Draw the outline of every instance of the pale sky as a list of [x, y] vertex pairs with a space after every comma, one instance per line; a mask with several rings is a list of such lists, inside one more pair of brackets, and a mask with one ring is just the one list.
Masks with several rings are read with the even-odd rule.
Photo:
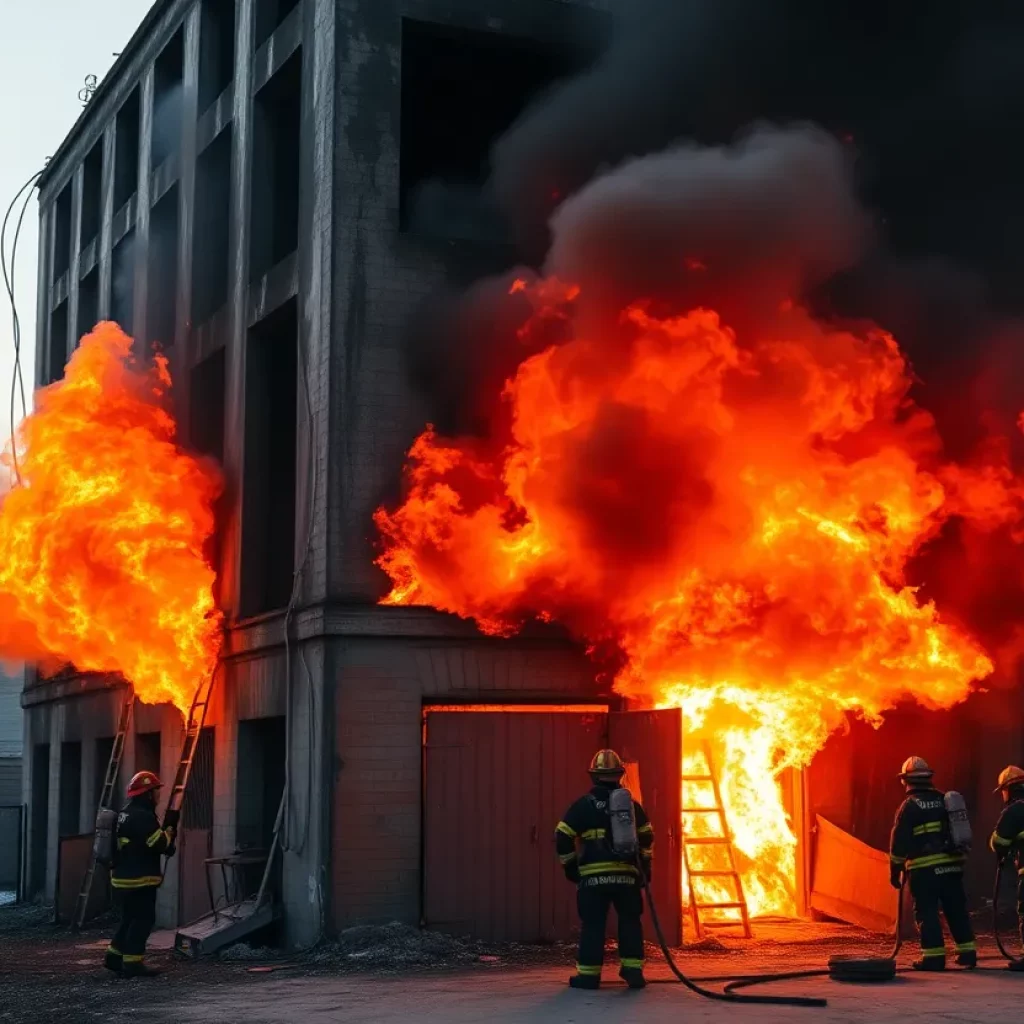
[[[88, 73], [102, 78], [152, 5], [150, 0], [30, 0], [26, 2], [4, 1], [0, 28], [0, 222], [19, 187], [53, 154], [83, 109], [78, 94]], [[22, 363], [27, 387], [31, 387], [34, 375], [38, 225], [38, 206], [33, 198], [27, 211], [18, 246], [16, 293], [23, 340]], [[9, 401], [14, 355], [9, 302], [0, 279], [0, 448], [7, 439], [9, 431]], [[14, 230], [8, 225], [8, 241]]]

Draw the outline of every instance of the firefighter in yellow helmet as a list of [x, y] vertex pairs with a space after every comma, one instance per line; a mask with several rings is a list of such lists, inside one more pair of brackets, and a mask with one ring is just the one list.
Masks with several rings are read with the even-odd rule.
[[[1024, 940], [1024, 771], [1019, 767], [1010, 765], [1000, 773], [995, 793], [1001, 793], [1004, 805], [989, 842], [990, 849], [995, 853], [1000, 863], [1009, 858], [1018, 871], [1017, 898], [1017, 909], [1020, 934]], [[1008, 966], [1009, 970], [1024, 971], [1024, 959], [1011, 962]]]
[[890, 840], [891, 885], [899, 890], [906, 872], [914, 904], [915, 918], [919, 928], [922, 957], [913, 963], [913, 969], [921, 971], [940, 971], [946, 968], [946, 956], [940, 914], [940, 907], [956, 944], [957, 964], [971, 969], [977, 965], [976, 943], [969, 916], [963, 881], [964, 854], [953, 850], [944, 796], [932, 783], [933, 771], [922, 757], [910, 757], [903, 763], [899, 778], [903, 781], [907, 795], [897, 812]]
[[633, 800], [639, 857], [634, 861], [624, 858], [612, 845], [609, 798], [612, 791], [620, 788], [625, 770], [619, 754], [605, 748], [594, 755], [589, 770], [593, 785], [589, 793], [573, 803], [556, 827], [556, 850], [568, 880], [577, 885], [577, 905], [581, 923], [576, 974], [570, 978], [570, 987], [596, 990], [600, 984], [604, 955], [606, 921], [609, 908], [614, 906], [618, 921], [618, 947], [621, 976], [630, 988], [639, 989], [646, 985], [643, 973], [644, 953], [642, 922], [644, 880], [650, 881], [654, 835], [653, 829], [642, 806]]
[[157, 889], [162, 883], [161, 855], [173, 856], [176, 818], [170, 811], [162, 828], [156, 815], [156, 796], [163, 784], [153, 772], [140, 771], [131, 779], [126, 792], [127, 801], [118, 817], [115, 834], [115, 850], [110, 884], [121, 897], [121, 923], [106, 953], [104, 964], [108, 969], [127, 977], [149, 977], [157, 973], [144, 965], [145, 946], [155, 922]]

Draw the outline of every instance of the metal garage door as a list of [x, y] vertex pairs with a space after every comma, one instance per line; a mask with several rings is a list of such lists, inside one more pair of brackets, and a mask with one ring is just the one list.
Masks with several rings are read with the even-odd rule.
[[[427, 711], [425, 732], [424, 917], [429, 928], [496, 941], [548, 942], [572, 937], [576, 929], [575, 889], [566, 883], [554, 853], [553, 828], [571, 802], [587, 790], [586, 766], [594, 751], [610, 742], [621, 744], [624, 758], [638, 762], [644, 799], [650, 801], [660, 856], [656, 893], [665, 893], [660, 906], [668, 936], [679, 937], [679, 864], [674, 845], [679, 823], [679, 714], [675, 711], [608, 715], [603, 712], [498, 710], [492, 711]], [[660, 777], [654, 766], [664, 761]]]

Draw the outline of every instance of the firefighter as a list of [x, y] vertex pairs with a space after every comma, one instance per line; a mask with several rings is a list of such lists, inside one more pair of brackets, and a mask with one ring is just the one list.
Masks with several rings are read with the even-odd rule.
[[642, 989], [646, 984], [643, 973], [644, 947], [641, 917], [643, 906], [643, 883], [650, 880], [653, 848], [653, 829], [642, 806], [633, 801], [639, 851], [638, 863], [629, 862], [616, 852], [610, 843], [609, 793], [619, 787], [625, 770], [619, 754], [605, 748], [594, 755], [589, 770], [593, 785], [589, 793], [572, 804], [555, 830], [556, 849], [567, 879], [577, 885], [577, 905], [581, 923], [576, 976], [570, 977], [570, 987], [582, 989], [599, 988], [604, 955], [606, 921], [609, 908], [614, 906], [618, 921], [618, 947], [621, 976], [631, 989]]
[[[1000, 773], [995, 793], [1001, 793], [1004, 806], [990, 839], [989, 845], [1001, 864], [1010, 856], [1018, 872], [1017, 895], [1017, 909], [1020, 934], [1024, 941], [1024, 769], [1010, 765]], [[1010, 962], [1007, 969], [1024, 972], [1024, 959]]]
[[110, 884], [121, 896], [121, 923], [105, 955], [105, 967], [126, 977], [150, 977], [157, 973], [144, 964], [145, 946], [155, 922], [157, 888], [162, 884], [161, 855], [173, 856], [177, 816], [169, 810], [164, 827], [160, 825], [156, 812], [157, 795], [163, 784], [153, 772], [141, 771], [131, 779], [126, 792], [127, 802], [118, 817], [115, 834], [115, 852]]
[[976, 944], [968, 912], [963, 877], [965, 855], [952, 849], [944, 797], [932, 784], [933, 771], [921, 757], [909, 757], [903, 764], [900, 776], [908, 795], [897, 812], [890, 840], [891, 885], [899, 890], [906, 872], [914, 903], [915, 917], [919, 929], [922, 955], [912, 966], [918, 971], [940, 971], [946, 968], [946, 956], [940, 914], [941, 908], [956, 945], [956, 962], [963, 967], [974, 968], [977, 963]]

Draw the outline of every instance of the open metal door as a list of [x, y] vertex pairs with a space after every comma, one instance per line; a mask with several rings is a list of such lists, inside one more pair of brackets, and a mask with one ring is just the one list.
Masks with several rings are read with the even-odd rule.
[[647, 813], [655, 829], [654, 864], [652, 890], [665, 938], [669, 945], [680, 945], [682, 940], [681, 859], [680, 835], [682, 730], [681, 710], [675, 708], [651, 711], [610, 712], [608, 723], [609, 746], [618, 752], [627, 765], [626, 782]]

